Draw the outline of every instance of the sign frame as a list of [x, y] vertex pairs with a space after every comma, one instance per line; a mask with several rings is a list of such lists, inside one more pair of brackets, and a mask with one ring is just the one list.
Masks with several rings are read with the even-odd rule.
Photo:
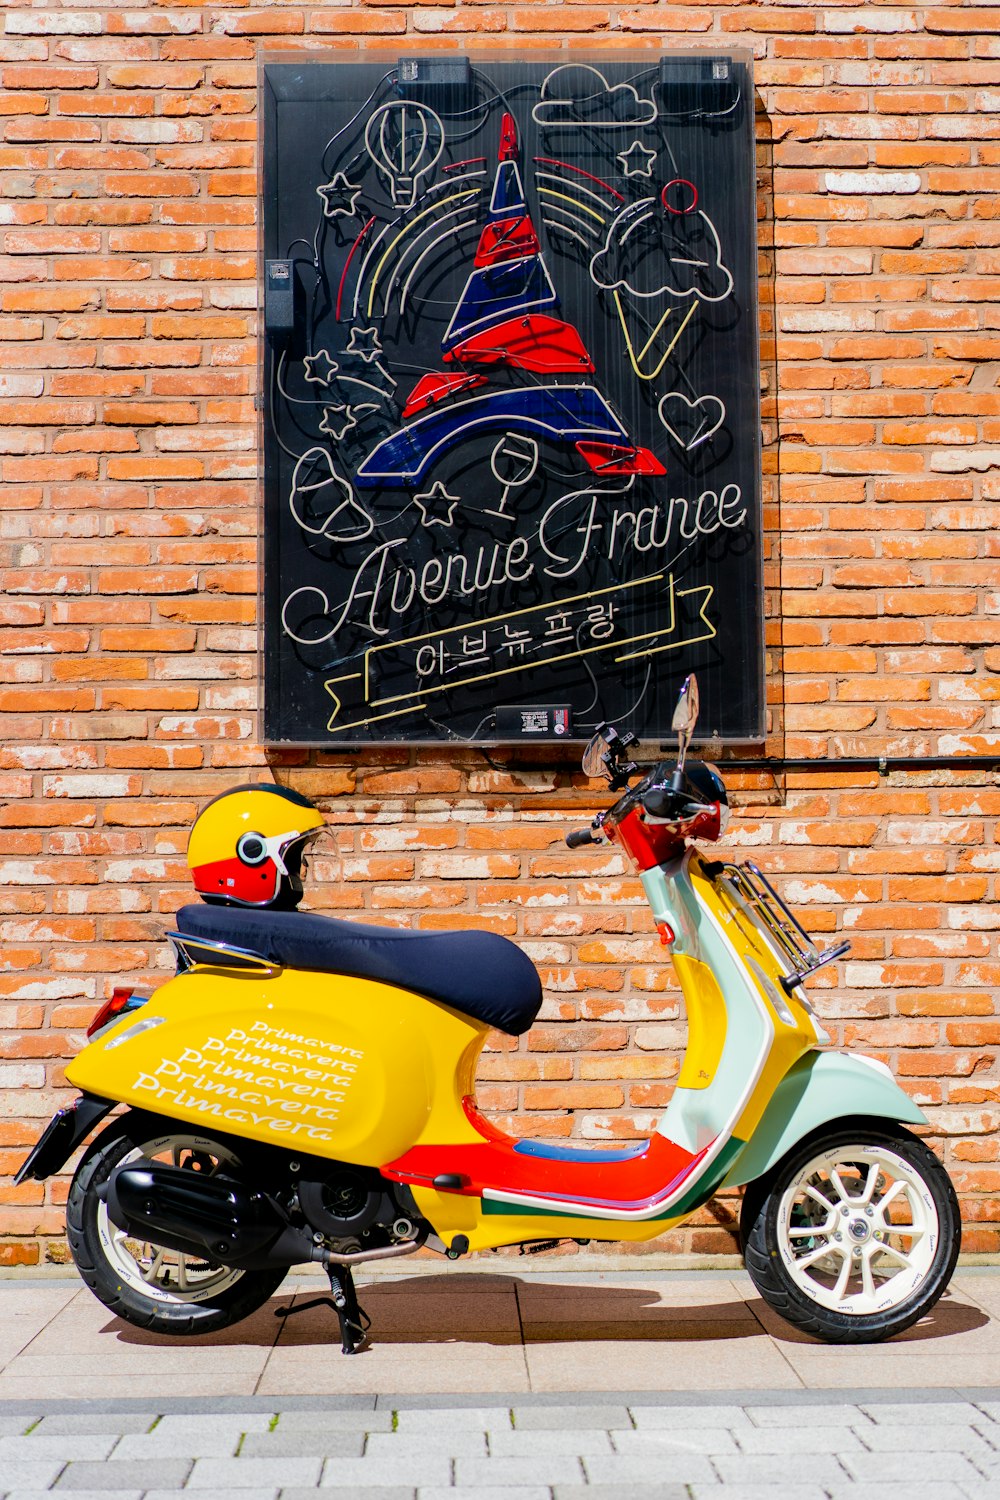
[[[585, 183], [599, 180], [576, 163], [576, 176], [567, 176], [575, 161], [562, 162], [561, 175], [572, 186], [567, 195], [558, 173], [537, 164], [544, 159], [537, 151], [531, 164], [536, 174], [548, 173], [548, 179], [525, 188], [529, 176], [520, 139], [508, 143], [505, 151], [505, 130], [520, 136], [529, 132], [517, 117], [516, 105], [510, 113], [498, 103], [483, 134], [491, 130], [497, 148], [495, 161], [482, 166], [480, 175], [489, 180], [490, 203], [481, 191], [475, 199], [476, 223], [465, 225], [467, 263], [457, 282], [452, 272], [452, 288], [459, 286], [458, 302], [451, 291], [450, 322], [443, 330], [440, 316], [436, 333], [441, 349], [438, 360], [439, 377], [429, 368], [409, 391], [406, 403], [396, 402], [395, 411], [402, 414], [400, 431], [406, 435], [406, 443], [390, 428], [369, 441], [369, 451], [349, 470], [335, 435], [343, 421], [352, 415], [351, 403], [343, 401], [344, 385], [332, 393], [330, 417], [324, 405], [322, 421], [329, 435], [329, 461], [313, 440], [302, 451], [290, 449], [288, 428], [283, 429], [279, 399], [274, 394], [279, 387], [285, 395], [289, 385], [289, 363], [281, 352], [294, 340], [303, 315], [302, 297], [316, 296], [308, 275], [321, 254], [325, 260], [330, 210], [339, 237], [341, 225], [359, 204], [378, 207], [387, 223], [393, 211], [405, 230], [415, 210], [421, 210], [419, 172], [416, 189], [401, 179], [399, 165], [388, 169], [367, 162], [375, 187], [365, 190], [380, 203], [370, 204], [360, 195], [352, 201], [357, 182], [343, 171], [344, 182], [337, 181], [340, 166], [336, 151], [322, 157], [325, 180], [308, 184], [308, 191], [320, 195], [319, 219], [310, 254], [307, 236], [298, 255], [281, 237], [277, 202], [288, 181], [287, 163], [282, 177], [281, 109], [310, 100], [321, 116], [320, 102], [335, 112], [340, 103], [337, 83], [345, 79], [344, 68], [372, 69], [379, 75], [392, 73], [392, 64], [372, 62], [365, 54], [310, 54], [308, 58], [267, 55], [260, 60], [260, 119], [262, 129], [261, 197], [260, 197], [260, 455], [261, 547], [260, 547], [259, 609], [262, 649], [258, 652], [263, 709], [261, 743], [273, 747], [309, 747], [336, 751], [354, 746], [438, 745], [462, 741], [483, 746], [526, 743], [580, 743], [588, 738], [596, 717], [611, 718], [620, 728], [633, 728], [647, 742], [669, 739], [669, 717], [677, 683], [686, 671], [698, 670], [704, 708], [704, 736], [721, 745], [746, 744], [764, 738], [764, 590], [759, 361], [756, 256], [758, 256], [752, 55], [743, 48], [709, 52], [665, 51], [651, 56], [645, 53], [605, 53], [596, 48], [581, 58], [563, 53], [533, 53], [526, 64], [513, 63], [508, 55], [473, 54], [470, 60], [407, 52], [396, 64], [396, 77], [407, 67], [420, 85], [410, 97], [416, 100], [416, 117], [420, 118], [420, 106], [447, 120], [445, 104], [461, 104], [461, 67], [468, 67], [497, 83], [498, 96], [507, 104], [505, 75], [513, 68], [540, 74], [537, 99], [531, 104], [533, 122], [543, 143], [568, 137], [620, 144], [622, 150], [613, 152], [625, 177], [604, 183], [625, 206], [610, 205], [617, 213], [603, 215], [611, 227], [606, 234], [604, 222], [597, 229], [597, 251], [589, 263], [597, 280], [596, 297], [591, 289], [591, 300], [602, 305], [605, 325], [610, 321], [620, 336], [617, 351], [609, 344], [607, 326], [586, 323], [587, 309], [576, 298], [575, 317], [562, 319], [562, 257], [550, 253], [550, 242], [568, 243], [569, 229], [580, 218], [579, 210], [589, 208], [596, 220], [599, 213], [598, 191]], [[458, 498], [448, 480], [431, 480], [432, 469], [422, 468], [425, 453], [415, 443], [423, 428], [434, 438], [433, 420], [449, 407], [463, 404], [470, 411], [477, 400], [492, 421], [506, 421], [513, 409], [517, 421], [537, 423], [535, 427], [502, 439], [507, 445], [502, 451], [499, 440], [480, 454], [479, 474], [485, 470], [484, 453], [500, 489], [499, 514], [505, 510], [505, 498], [518, 487], [513, 482], [531, 465], [531, 448], [540, 446], [531, 434], [547, 421], [548, 410], [537, 395], [537, 387], [558, 388], [554, 400], [563, 413], [559, 438], [564, 447], [570, 442], [595, 467], [602, 463], [612, 469], [612, 480], [625, 479], [614, 473], [615, 464], [633, 463], [628, 485], [654, 494], [661, 475], [688, 463], [687, 479], [698, 475], [699, 465], [690, 462], [695, 449], [705, 487], [681, 495], [669, 495], [670, 479], [665, 480], [661, 499], [635, 505], [630, 496], [607, 512], [607, 493], [592, 480], [596, 490], [555, 496], [562, 509], [541, 502], [525, 515], [570, 517], [562, 532], [583, 535], [588, 546], [600, 531], [613, 526], [611, 549], [618, 542], [624, 552], [630, 530], [634, 565], [630, 575], [621, 566], [612, 577], [593, 569], [583, 581], [594, 586], [570, 593], [576, 555], [566, 550], [567, 542], [553, 540], [553, 526], [548, 533], [537, 519], [532, 533], [536, 548], [541, 545], [545, 557], [538, 555], [547, 577], [556, 587], [549, 598], [536, 593], [530, 603], [521, 587], [530, 554], [524, 550], [523, 537], [507, 540], [506, 550], [500, 521], [486, 539], [493, 547], [493, 560], [483, 564], [483, 549], [478, 554], [479, 566], [501, 570], [501, 586], [520, 597], [498, 601], [513, 606], [486, 613], [472, 609], [466, 618], [444, 615], [440, 624], [425, 618], [413, 629], [406, 620], [359, 615], [360, 638], [353, 639], [346, 660], [338, 661], [334, 651], [313, 653], [324, 658], [323, 669], [313, 674], [323, 695], [321, 711], [286, 711], [288, 669], [281, 662], [290, 617], [289, 601], [297, 595], [281, 568], [289, 550], [287, 511], [290, 510], [308, 542], [317, 535], [326, 544], [332, 532], [337, 539], [325, 560], [328, 565], [338, 547], [347, 554], [367, 523], [363, 516], [376, 521], [375, 535], [385, 535], [381, 519], [374, 505], [367, 511], [373, 484], [378, 502], [383, 474], [395, 488], [398, 512], [400, 486], [422, 520], [415, 526], [416, 540], [426, 546], [446, 530], [458, 509], [451, 503]], [[532, 335], [541, 330], [555, 340], [556, 352], [546, 357], [565, 366], [569, 350], [579, 346], [585, 358], [592, 347], [596, 351], [587, 373], [595, 378], [575, 381], [562, 370], [553, 379], [548, 372], [538, 375], [531, 397], [494, 391], [489, 348], [485, 362], [476, 363], [477, 350], [458, 350], [466, 362], [448, 361], [455, 346], [456, 320], [466, 319], [457, 332], [472, 346], [479, 333], [491, 337], [499, 321], [509, 331], [510, 319], [503, 301], [511, 258], [501, 244], [501, 254], [494, 262], [489, 262], [499, 238], [494, 230], [492, 244], [487, 241], [490, 226], [500, 222], [503, 234], [521, 234], [517, 262], [528, 267], [515, 288], [515, 314], [532, 320]], [[664, 102], [678, 106], [677, 115], [702, 120], [705, 139], [711, 139], [716, 155], [705, 159], [718, 168], [719, 143], [736, 142], [744, 173], [745, 241], [741, 244], [739, 273], [734, 277], [734, 259], [722, 249], [723, 237], [706, 211], [695, 206], [702, 196], [696, 183], [680, 176], [678, 153], [670, 143], [669, 134], [692, 130], [690, 118], [682, 130], [670, 115], [670, 131], [663, 125]], [[703, 338], [719, 346], [708, 362], [716, 381], [725, 381], [724, 327], [719, 317], [719, 306], [738, 301], [739, 360], [744, 388], [733, 404], [742, 403], [739, 415], [739, 483], [730, 478], [725, 456], [718, 458], [719, 438], [729, 438], [727, 423], [730, 389], [722, 385], [723, 399], [713, 393], [700, 395], [684, 373], [691, 395], [675, 387], [660, 395], [658, 382], [663, 369], [672, 368], [672, 357], [695, 313], [711, 332]], [[719, 622], [711, 618], [713, 601], [728, 581], [719, 573], [719, 584], [676, 571], [677, 565], [656, 567], [659, 561], [652, 544], [664, 533], [672, 544], [676, 535], [681, 558], [694, 548], [707, 556], [715, 546], [725, 560], [738, 544], [745, 549], [731, 566], [739, 576], [732, 594], [741, 609], [740, 630], [729, 633], [738, 642], [739, 658], [727, 680], [716, 644], [719, 640]], [[450, 710], [459, 690], [489, 694], [488, 702], [551, 709], [553, 705], [568, 705], [572, 718], [568, 726], [550, 714], [548, 724], [559, 724], [558, 733], [523, 733], [516, 739], [498, 734], [489, 711], [474, 725], [468, 714], [458, 721]], [[569, 133], [554, 123], [563, 104], [556, 91], [570, 74], [577, 85], [580, 78], [596, 72], [617, 107], [623, 99], [627, 107], [622, 121], [586, 123]], [[354, 318], [348, 331], [345, 320], [334, 356], [353, 355], [352, 343], [361, 362], [353, 373], [356, 380], [375, 366], [387, 369], [392, 388], [399, 386], [391, 359], [384, 359], [378, 318]], [[633, 434], [632, 412], [615, 387], [607, 400], [602, 390], [614, 385], [614, 359], [629, 361], [641, 395], [656, 394], [656, 451]], [[539, 658], [538, 667], [525, 668], [514, 660], [517, 637], [546, 621], [540, 651], [567, 609], [576, 609], [581, 618], [565, 628], [574, 630], [575, 640], [569, 643], [565, 630], [561, 642], [577, 649]], [[409, 571], [431, 595], [444, 567], [445, 583], [468, 581], [476, 553], [460, 554], [454, 548], [420, 556]], [[662, 232], [659, 220], [665, 221], [671, 276], [690, 275], [695, 284], [680, 282], [652, 293], [641, 279], [650, 263], [658, 265], [655, 241], [633, 263], [627, 263], [627, 240]], [[644, 684], [637, 700], [642, 704], [653, 680], [658, 706], [653, 720], [616, 712], [613, 702], [608, 712], [600, 688], [617, 689], [617, 673], [639, 683], [632, 662], [645, 662]], [[471, 673], [447, 680], [446, 673], [458, 670], [452, 664], [452, 646], [486, 627], [491, 632], [483, 651], [492, 652], [493, 662], [502, 662], [500, 650], [511, 650], [509, 661], [477, 677]], [[653, 194], [646, 190], [646, 170], [656, 166], [649, 158], [659, 152], [655, 132], [663, 131], [671, 164], [659, 173], [673, 172], [666, 185], [653, 180], [663, 209], [652, 226], [629, 230], [630, 211], [634, 220], [643, 214], [642, 201], [652, 201]], [[705, 71], [725, 60], [739, 81], [740, 121], [727, 135], [727, 126], [698, 103], [709, 97], [724, 120], [727, 83], [723, 79], [713, 95]], [[620, 600], [637, 600], [644, 589], [656, 601], [653, 607], [644, 603], [626, 628], [617, 627], [609, 647], [600, 638], [580, 634], [588, 628], [584, 610], [590, 610], [592, 630], [607, 626], [595, 614], [600, 605], [609, 615]], [[323, 405], [311, 397], [313, 385], [326, 397], [331, 392], [330, 382], [309, 382], [310, 369], [322, 377], [319, 355], [325, 353], [329, 364], [337, 363], [325, 346], [330, 328], [324, 329], [322, 347], [298, 348], [305, 379], [300, 376], [293, 398], [302, 405]], [[346, 604], [362, 605], [361, 596], [381, 589], [385, 598], [387, 548], [353, 575], [353, 596], [347, 591]], [[315, 570], [300, 584], [297, 597], [312, 604], [322, 590], [326, 623], [335, 620], [345, 601], [345, 590], [334, 600]], [[350, 254], [343, 247], [332, 258], [340, 289], [347, 285], [350, 297]], [[668, 303], [659, 319], [646, 320], [645, 327], [654, 331], [640, 341], [643, 314], [656, 297]], [[314, 495], [333, 491], [346, 521], [329, 519], [337, 505], [315, 506]], [[673, 254], [680, 224], [695, 248], [690, 258]], [[651, 102], [660, 100], [652, 134], [645, 145], [643, 113]], [[644, 92], [621, 77], [623, 70], [656, 75], [652, 84], [643, 83]], [[301, 631], [305, 645], [294, 644], [294, 649], [307, 656], [315, 643], [292, 615], [292, 631]], [[521, 305], [536, 291], [550, 298], [544, 313]], [[453, 388], [465, 377], [466, 387], [459, 387], [459, 401], [445, 388], [443, 400], [434, 381], [450, 382]], [[378, 290], [362, 290], [361, 312], [367, 314]], [[739, 712], [727, 719], [727, 699], [740, 692]], [[506, 178], [506, 207], [496, 208], [500, 177]], [[383, 100], [381, 120], [391, 119], [396, 96]], [[494, 298], [493, 305], [474, 302], [484, 283]], [[709, 266], [689, 273], [674, 270], [674, 262]], [[382, 148], [378, 128], [364, 122], [378, 152]], [[654, 680], [653, 655], [659, 656], [656, 667], [668, 661], [662, 686], [659, 673]], [[549, 225], [558, 225], [561, 211], [568, 234], [563, 239]], [[511, 688], [511, 698], [496, 697], [498, 682]], [[389, 149], [400, 146], [391, 129], [382, 132], [389, 139]], [[548, 240], [535, 231], [535, 220], [541, 217]], [[401, 568], [396, 569], [404, 593], [409, 581]], [[692, 213], [697, 215], [697, 233], [692, 236], [689, 227]], [[579, 155], [579, 147], [563, 149], [560, 156]], [[521, 217], [527, 225], [510, 230], [511, 221]], [[710, 660], [696, 649], [700, 645], [716, 654]], [[670, 630], [676, 631], [679, 649], [672, 649]], [[483, 441], [492, 441], [492, 430], [483, 426]], [[569, 333], [553, 332], [550, 325], [559, 323]], [[642, 186], [629, 185], [630, 175], [642, 179]], [[430, 395], [423, 411], [417, 404], [424, 394]], [[666, 466], [657, 455], [667, 450], [669, 454]], [[639, 412], [649, 432], [648, 412]], [[579, 567], [591, 567], [589, 552]], [[433, 174], [434, 163], [423, 175], [425, 181]], [[366, 248], [354, 251], [359, 264]], [[433, 73], [444, 62], [446, 75]], [[657, 337], [665, 325], [670, 338]], [[598, 701], [595, 715], [590, 684]], [[560, 287], [553, 301], [548, 288]], [[590, 192], [595, 206], [579, 192]], [[739, 296], [731, 297], [734, 284], [738, 284]], [[565, 679], [551, 669], [563, 667]], [[586, 388], [593, 384], [596, 401]], [[349, 491], [341, 483], [346, 478], [351, 483]], [[502, 165], [514, 161], [516, 171]], [[639, 321], [629, 320], [637, 308]], [[534, 684], [545, 688], [536, 696]], [[467, 254], [471, 242], [476, 256]]]

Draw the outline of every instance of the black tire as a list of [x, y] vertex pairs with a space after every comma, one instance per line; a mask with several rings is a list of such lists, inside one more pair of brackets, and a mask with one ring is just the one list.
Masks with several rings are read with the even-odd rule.
[[182, 1276], [193, 1279], [188, 1288], [171, 1287], [154, 1278], [144, 1289], [140, 1262], [127, 1248], [140, 1242], [123, 1236], [110, 1221], [98, 1191], [115, 1167], [130, 1156], [159, 1156], [176, 1151], [210, 1170], [209, 1161], [224, 1160], [229, 1167], [240, 1165], [232, 1149], [191, 1127], [154, 1116], [133, 1114], [114, 1121], [87, 1150], [73, 1178], [67, 1202], [67, 1234], [71, 1252], [80, 1275], [93, 1292], [114, 1314], [139, 1327], [176, 1336], [207, 1334], [236, 1323], [265, 1303], [285, 1279], [286, 1268], [242, 1271], [205, 1260], [198, 1262], [151, 1245], [151, 1264], [160, 1253], [167, 1277], [183, 1264]]
[[[767, 1177], [747, 1186], [741, 1222], [745, 1266], [756, 1288], [768, 1305], [795, 1327], [826, 1342], [847, 1344], [882, 1341], [908, 1329], [931, 1309], [947, 1287], [956, 1265], [961, 1235], [959, 1210], [953, 1184], [938, 1158], [923, 1142], [898, 1125], [869, 1120], [817, 1132], [798, 1144]], [[882, 1217], [894, 1202], [891, 1218]]]

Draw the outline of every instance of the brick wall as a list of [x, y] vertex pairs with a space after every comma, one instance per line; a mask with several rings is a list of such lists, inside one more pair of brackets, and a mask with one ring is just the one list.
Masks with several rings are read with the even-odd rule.
[[[1000, 7], [818, 4], [503, 4], [161, 5], [132, 0], [125, 9], [5, 4], [0, 49], [0, 476], [3, 496], [0, 715], [0, 1172], [11, 1172], [63, 1093], [62, 1071], [97, 1003], [118, 980], [156, 980], [169, 963], [159, 934], [186, 894], [185, 835], [200, 803], [232, 782], [272, 774], [318, 798], [334, 824], [341, 852], [320, 864], [316, 906], [424, 928], [482, 924], [522, 940], [545, 974], [546, 1010], [529, 1037], [486, 1053], [481, 1075], [486, 1106], [521, 1132], [600, 1139], [648, 1130], [669, 1098], [683, 1034], [676, 993], [635, 883], [607, 851], [566, 852], [561, 836], [594, 802], [571, 768], [552, 759], [497, 772], [475, 754], [264, 754], [255, 744], [256, 433], [253, 419], [257, 48], [458, 47], [481, 32], [492, 47], [752, 45], [759, 93], [771, 753], [817, 757], [810, 774], [729, 776], [739, 806], [730, 848], [752, 852], [819, 933], [849, 933], [854, 956], [812, 986], [836, 1040], [885, 1058], [929, 1112], [964, 1201], [968, 1251], [1000, 1249], [1000, 979], [996, 776], [969, 770], [860, 775], [837, 767], [841, 756], [982, 754], [997, 748], [1000, 468], [1000, 197]], [[3, 1178], [0, 1264], [62, 1258], [62, 1182], [14, 1188]], [[680, 1251], [729, 1252], [732, 1203], [720, 1202], [666, 1242]]]

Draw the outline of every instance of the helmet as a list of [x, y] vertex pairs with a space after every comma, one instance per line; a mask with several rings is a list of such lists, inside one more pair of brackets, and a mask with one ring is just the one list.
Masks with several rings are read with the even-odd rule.
[[306, 843], [325, 826], [322, 816], [308, 798], [287, 788], [263, 784], [245, 784], [218, 795], [204, 808], [192, 827], [186, 858], [198, 893], [210, 903], [294, 910], [302, 896], [301, 861]]

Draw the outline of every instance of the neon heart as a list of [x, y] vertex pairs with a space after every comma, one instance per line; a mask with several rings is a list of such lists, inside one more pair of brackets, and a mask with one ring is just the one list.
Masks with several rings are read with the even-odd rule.
[[[713, 436], [723, 424], [726, 416], [725, 404], [716, 396], [704, 396], [692, 401], [679, 392], [670, 392], [661, 399], [658, 409], [660, 420], [670, 437], [685, 451], [690, 451]], [[687, 411], [675, 410], [672, 415], [673, 421], [666, 415], [667, 402], [680, 402]]]

